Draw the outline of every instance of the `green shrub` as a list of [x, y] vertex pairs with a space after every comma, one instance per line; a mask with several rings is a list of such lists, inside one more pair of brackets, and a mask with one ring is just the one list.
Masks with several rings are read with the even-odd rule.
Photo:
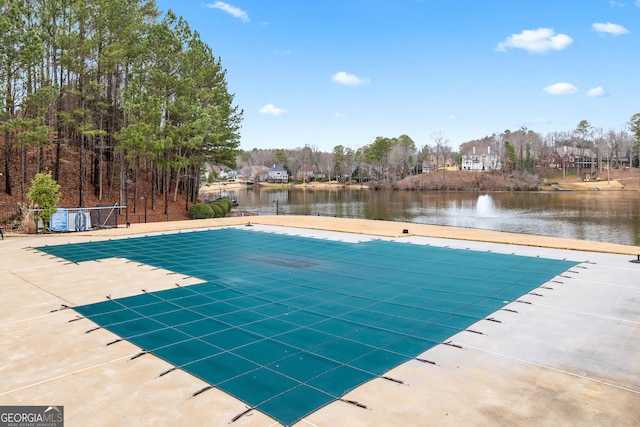
[[50, 217], [57, 210], [56, 205], [60, 198], [60, 186], [52, 177], [50, 173], [38, 173], [32, 181], [32, 185], [27, 194], [27, 197], [31, 200], [34, 205], [40, 209], [39, 213], [36, 215], [36, 219], [42, 219], [46, 227], [48, 225]]
[[230, 198], [226, 197], [222, 197], [215, 200], [214, 199], [214, 203], [218, 203], [222, 206], [224, 207], [225, 212], [229, 212], [232, 208], [233, 207], [233, 203]]
[[215, 218], [215, 213], [211, 206], [206, 204], [195, 204], [191, 206], [189, 211], [192, 219], [198, 219]]
[[216, 202], [212, 202], [214, 203], [209, 204], [209, 206], [212, 210], [214, 214], [214, 217], [217, 218], [224, 217], [226, 213], [226, 206]]

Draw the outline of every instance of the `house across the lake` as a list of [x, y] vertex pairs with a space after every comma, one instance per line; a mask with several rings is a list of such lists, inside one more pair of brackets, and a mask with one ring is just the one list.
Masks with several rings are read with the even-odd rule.
[[274, 164], [272, 168], [269, 169], [267, 180], [268, 182], [279, 183], [284, 183], [288, 182], [289, 178], [288, 172], [283, 167]]
[[551, 167], [558, 169], [567, 168], [576, 168], [587, 169], [595, 166], [597, 158], [591, 149], [587, 148], [581, 148], [569, 146], [564, 146], [560, 149], [555, 151], [551, 154], [549, 163]]
[[502, 169], [501, 168], [497, 154], [491, 154], [490, 146], [487, 146], [487, 150], [486, 153], [476, 154], [476, 147], [472, 147], [472, 153], [463, 154], [462, 156], [461, 170], [479, 171], [489, 171]]

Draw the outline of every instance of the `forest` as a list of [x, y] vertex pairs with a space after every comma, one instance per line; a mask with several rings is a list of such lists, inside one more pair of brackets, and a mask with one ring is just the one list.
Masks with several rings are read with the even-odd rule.
[[156, 211], [156, 200], [164, 201], [164, 210], [180, 192], [187, 201], [196, 201], [203, 168], [208, 164], [234, 166], [240, 138], [239, 133], [243, 112], [234, 102], [234, 95], [228, 92], [225, 70], [210, 48], [185, 20], [169, 11], [161, 15], [154, 0], [0, 0], [0, 155], [3, 190], [9, 197], [18, 192], [23, 203], [32, 177], [39, 171], [50, 172], [55, 180], [72, 177], [77, 206], [85, 207], [88, 194], [94, 200], [123, 200], [124, 187], [137, 197], [139, 186], [145, 183], [152, 206]]

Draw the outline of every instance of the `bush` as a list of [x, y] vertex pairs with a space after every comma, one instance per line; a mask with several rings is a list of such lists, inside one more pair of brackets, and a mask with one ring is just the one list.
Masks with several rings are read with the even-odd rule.
[[18, 229], [18, 231], [28, 234], [35, 234], [36, 230], [36, 223], [32, 220], [24, 219]]
[[231, 199], [227, 197], [226, 197], [215, 199], [213, 203], [217, 203], [223, 207], [224, 211], [227, 212], [231, 211], [232, 207], [233, 207], [233, 203]]
[[38, 173], [32, 181], [32, 185], [27, 194], [28, 197], [36, 207], [40, 209], [39, 213], [36, 215], [36, 219], [42, 219], [46, 227], [48, 224], [50, 216], [57, 211], [56, 206], [60, 198], [60, 185], [54, 180], [52, 178], [50, 173]]
[[192, 219], [200, 219], [215, 218], [215, 213], [211, 206], [206, 204], [195, 204], [191, 206], [189, 211]]
[[227, 205], [216, 202], [212, 202], [209, 206], [212, 210], [214, 214], [214, 217], [217, 218], [224, 217], [226, 213], [226, 206]]

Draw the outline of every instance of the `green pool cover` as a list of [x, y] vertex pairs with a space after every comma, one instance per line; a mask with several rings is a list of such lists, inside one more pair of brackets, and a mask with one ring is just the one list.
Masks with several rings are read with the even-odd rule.
[[576, 262], [428, 246], [377, 240], [360, 243], [350, 243], [230, 228], [46, 247], [37, 249], [74, 262], [121, 257], [202, 279], [205, 283], [100, 302], [74, 308], [77, 312], [108, 330], [235, 397], [288, 426], [342, 396], [358, 386], [415, 357], [566, 270]]

